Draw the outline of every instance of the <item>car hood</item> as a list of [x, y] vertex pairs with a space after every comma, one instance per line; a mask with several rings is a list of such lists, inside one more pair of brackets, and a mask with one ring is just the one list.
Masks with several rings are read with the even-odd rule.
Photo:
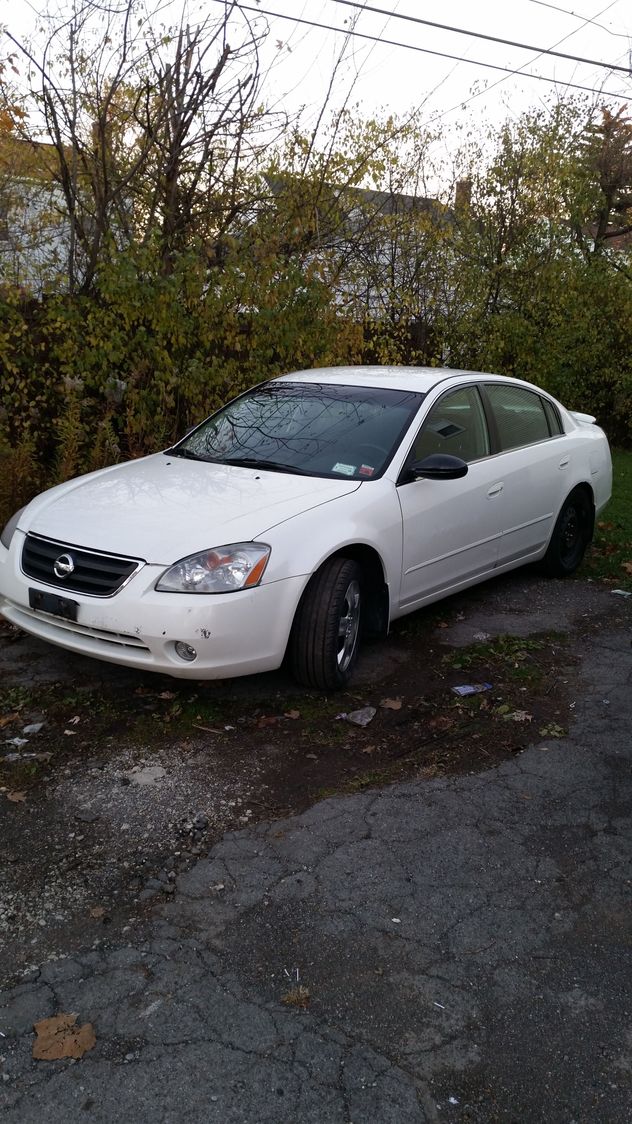
[[20, 529], [77, 546], [138, 557], [162, 565], [213, 546], [259, 538], [274, 526], [302, 512], [352, 492], [361, 485], [358, 481], [327, 479], [181, 459], [164, 454], [157, 454], [69, 481], [34, 499], [19, 522]]

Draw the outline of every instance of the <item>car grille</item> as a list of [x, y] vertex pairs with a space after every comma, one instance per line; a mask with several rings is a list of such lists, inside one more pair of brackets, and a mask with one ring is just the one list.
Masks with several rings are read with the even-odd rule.
[[[109, 597], [116, 593], [143, 564], [141, 560], [94, 552], [29, 534], [24, 543], [21, 563], [24, 574], [36, 580], [68, 591], [100, 597]], [[54, 564], [63, 556], [69, 556], [75, 569], [61, 578], [54, 572]]]

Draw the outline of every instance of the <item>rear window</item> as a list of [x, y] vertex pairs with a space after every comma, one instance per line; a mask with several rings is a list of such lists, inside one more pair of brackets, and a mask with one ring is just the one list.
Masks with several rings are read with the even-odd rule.
[[495, 421], [500, 441], [500, 450], [504, 451], [524, 446], [548, 439], [552, 435], [543, 399], [536, 393], [522, 387], [502, 384], [487, 384], [485, 388]]

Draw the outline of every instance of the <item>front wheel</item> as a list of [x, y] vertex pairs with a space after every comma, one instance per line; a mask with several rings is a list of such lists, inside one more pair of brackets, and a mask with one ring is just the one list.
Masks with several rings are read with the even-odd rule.
[[586, 549], [592, 537], [594, 517], [593, 507], [585, 490], [577, 487], [566, 499], [556, 522], [547, 551], [542, 561], [542, 567], [545, 573], [554, 577], [563, 577], [574, 573], [582, 561]]
[[362, 573], [357, 563], [350, 559], [340, 557], [331, 559], [313, 576], [303, 596], [296, 615], [290, 642], [290, 658], [295, 677], [304, 685], [326, 690], [340, 689], [348, 683], [357, 659], [362, 607]]

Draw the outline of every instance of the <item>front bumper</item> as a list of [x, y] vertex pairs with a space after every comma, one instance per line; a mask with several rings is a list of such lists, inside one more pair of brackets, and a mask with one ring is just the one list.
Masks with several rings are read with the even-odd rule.
[[[51, 592], [53, 588], [23, 575], [19, 563], [24, 535], [16, 531], [9, 552], [0, 544], [0, 612], [5, 618], [28, 633], [72, 651], [117, 664], [159, 672], [180, 678], [201, 679], [227, 678], [267, 671], [281, 666], [296, 608], [307, 578], [292, 577], [246, 590], [220, 595], [157, 593], [153, 585], [166, 567], [146, 564], [114, 597], [102, 598], [68, 593], [78, 604], [77, 621], [70, 621], [29, 607], [29, 588]], [[195, 648], [198, 658], [188, 663], [178, 656], [174, 647], [178, 641]], [[63, 589], [54, 587], [54, 592], [63, 594]]]

